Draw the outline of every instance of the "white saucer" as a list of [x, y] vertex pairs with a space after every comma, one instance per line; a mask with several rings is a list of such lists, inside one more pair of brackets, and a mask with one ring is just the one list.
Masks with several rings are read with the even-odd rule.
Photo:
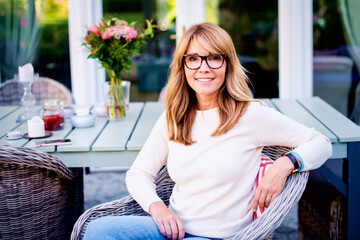
[[17, 140], [22, 138], [24, 136], [21, 135], [17, 137], [10, 138], [7, 136], [4, 137], [8, 140]]
[[25, 133], [23, 136], [24, 138], [31, 139], [35, 139], [48, 137], [52, 135], [52, 132], [50, 131], [45, 131], [45, 135], [43, 136], [35, 137], [31, 137], [27, 134], [29, 133]]

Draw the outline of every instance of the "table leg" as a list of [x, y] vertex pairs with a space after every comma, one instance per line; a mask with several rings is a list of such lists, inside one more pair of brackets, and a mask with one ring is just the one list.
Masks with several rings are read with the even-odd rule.
[[360, 142], [352, 142], [348, 144], [348, 160], [347, 164], [348, 174], [348, 178], [347, 185], [348, 183], [347, 213], [348, 239], [360, 239], [360, 233], [359, 229], [360, 223], [360, 206], [359, 208], [360, 200], [360, 192], [359, 188], [360, 184]]

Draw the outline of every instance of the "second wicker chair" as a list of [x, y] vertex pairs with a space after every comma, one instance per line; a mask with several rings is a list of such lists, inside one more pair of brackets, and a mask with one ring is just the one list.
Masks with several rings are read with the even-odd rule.
[[43, 239], [56, 240], [69, 239], [73, 224], [83, 211], [83, 197], [82, 172], [71, 171], [56, 157], [38, 150], [26, 148], [7, 146], [0, 146], [0, 239], [4, 240]]

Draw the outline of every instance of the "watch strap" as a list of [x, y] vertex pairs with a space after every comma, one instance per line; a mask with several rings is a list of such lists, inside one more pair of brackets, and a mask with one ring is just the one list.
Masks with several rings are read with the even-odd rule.
[[293, 172], [295, 172], [299, 170], [300, 168], [297, 157], [296, 157], [290, 152], [289, 152], [284, 155], [284, 156], [288, 157], [292, 162], [294, 166], [294, 168], [295, 168]]

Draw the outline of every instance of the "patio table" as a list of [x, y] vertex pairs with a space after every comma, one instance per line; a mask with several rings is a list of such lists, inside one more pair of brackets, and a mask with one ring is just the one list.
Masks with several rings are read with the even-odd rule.
[[[105, 118], [97, 118], [94, 128], [73, 128], [69, 120], [66, 120], [64, 130], [54, 131], [52, 136], [46, 139], [70, 138], [74, 144], [65, 146], [51, 147], [40, 147], [43, 151], [52, 153], [61, 159], [67, 167], [101, 167], [130, 166], [145, 142], [155, 122], [164, 110], [163, 104], [156, 102], [136, 102], [130, 104], [126, 118], [112, 122]], [[332, 159], [343, 159], [343, 175], [342, 180], [327, 167], [323, 166], [317, 170], [345, 196], [347, 200], [345, 216], [347, 223], [347, 239], [360, 239], [360, 232], [356, 229], [360, 224], [360, 208], [356, 207], [360, 200], [360, 193], [359, 189], [360, 179], [358, 172], [360, 168], [360, 127], [355, 124], [324, 101], [318, 97], [293, 100], [263, 99], [267, 104], [291, 118], [309, 127], [313, 127], [331, 140], [333, 148]], [[34, 148], [34, 141], [23, 138], [19, 140], [5, 140], [6, 131], [19, 130], [24, 134], [27, 128], [26, 123], [16, 123], [16, 118], [22, 111], [22, 107], [0, 107], [0, 145], [10, 145]]]

